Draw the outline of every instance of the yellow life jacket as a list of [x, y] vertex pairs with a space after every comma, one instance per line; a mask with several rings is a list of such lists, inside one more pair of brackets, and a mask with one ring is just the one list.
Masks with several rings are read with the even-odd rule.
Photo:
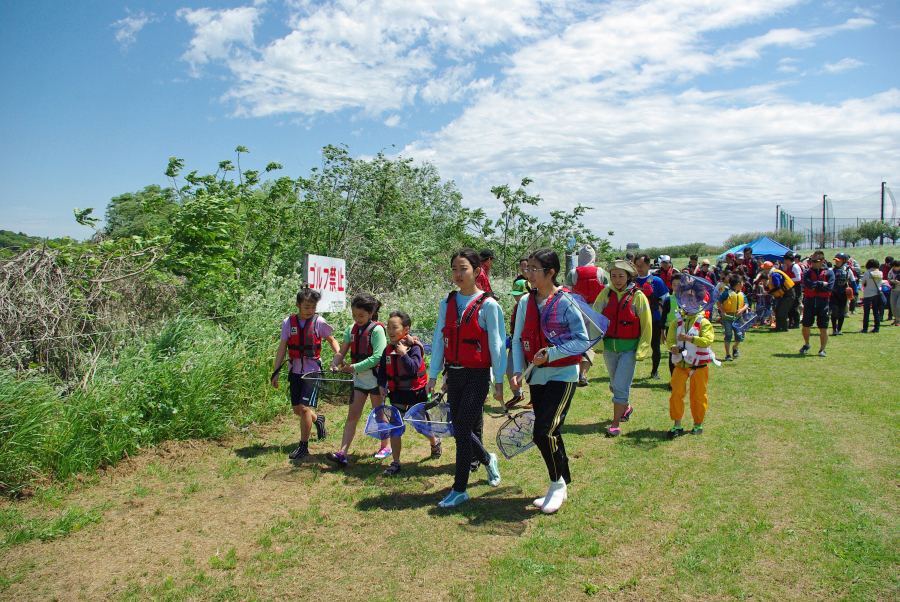
[[[781, 297], [789, 290], [793, 288], [795, 284], [790, 276], [784, 272], [776, 268], [771, 268], [769, 274], [768, 286], [774, 297]], [[783, 285], [776, 289], [772, 283], [772, 276], [773, 272], [779, 274], [783, 277], [784, 281]]]
[[722, 308], [726, 318], [731, 319], [736, 318], [736, 312], [745, 305], [745, 300], [742, 292], [735, 292], [729, 288], [729, 293], [727, 299], [722, 304]]

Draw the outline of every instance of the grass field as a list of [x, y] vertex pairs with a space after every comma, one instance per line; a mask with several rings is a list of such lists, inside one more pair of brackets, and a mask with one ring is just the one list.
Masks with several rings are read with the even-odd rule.
[[[827, 358], [799, 356], [800, 334], [754, 331], [743, 345], [741, 359], [711, 370], [709, 410], [702, 435], [668, 441], [668, 395], [664, 381], [648, 380], [649, 362], [641, 362], [631, 395], [636, 413], [617, 440], [601, 437], [611, 411], [605, 368], [593, 368], [590, 387], [578, 390], [564, 432], [574, 480], [569, 499], [557, 515], [544, 516], [529, 503], [547, 489], [546, 471], [536, 449], [501, 464], [502, 484], [489, 488], [482, 469], [471, 482], [472, 501], [452, 511], [435, 507], [452, 483], [453, 441], [446, 441], [444, 458], [429, 461], [425, 439], [409, 437], [401, 476], [383, 478], [373, 439], [359, 435], [349, 469], [335, 470], [322, 457], [338, 444], [345, 408], [328, 407], [328, 441], [311, 443], [313, 455], [294, 465], [285, 458], [300, 432], [295, 420], [284, 417], [218, 441], [167, 442], [104, 471], [61, 485], [45, 485], [24, 501], [0, 501], [0, 600], [262, 600], [285, 599], [358, 600], [733, 600], [897, 600], [900, 596], [900, 399], [895, 374], [900, 328], [884, 327], [879, 335], [859, 335], [861, 315], [848, 317], [843, 337], [830, 339]], [[486, 416], [486, 431], [494, 431], [501, 420]]]

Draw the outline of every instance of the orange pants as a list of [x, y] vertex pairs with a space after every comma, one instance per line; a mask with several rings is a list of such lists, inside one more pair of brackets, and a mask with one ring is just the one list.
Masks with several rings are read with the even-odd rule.
[[690, 368], [675, 366], [671, 381], [672, 392], [670, 398], [670, 416], [673, 421], [681, 421], [684, 414], [684, 400], [687, 382], [690, 375], [690, 409], [695, 424], [702, 424], [708, 405], [707, 387], [709, 375], [709, 367], [695, 369], [691, 375]]

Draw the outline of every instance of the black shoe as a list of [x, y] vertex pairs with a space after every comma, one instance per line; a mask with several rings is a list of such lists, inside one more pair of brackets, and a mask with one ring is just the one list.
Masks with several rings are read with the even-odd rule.
[[620, 419], [620, 422], [628, 422], [631, 417], [633, 414], [633, 406], [629, 406], [625, 412]]
[[324, 440], [327, 436], [327, 430], [325, 424], [325, 416], [321, 414], [318, 414], [316, 419], [315, 424], [317, 435], [318, 440]]
[[686, 433], [682, 427], [674, 427], [668, 431], [667, 436], [670, 439], [674, 439], [678, 437], [682, 436]]
[[308, 447], [308, 442], [300, 441], [296, 449], [295, 449], [288, 455], [289, 459], [294, 460], [301, 459], [309, 454]]
[[480, 460], [474, 459], [471, 461], [470, 468], [470, 473], [476, 473], [481, 464]]

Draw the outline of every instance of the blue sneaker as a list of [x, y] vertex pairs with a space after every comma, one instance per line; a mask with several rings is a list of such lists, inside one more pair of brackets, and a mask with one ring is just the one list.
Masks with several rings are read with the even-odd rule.
[[501, 478], [498, 467], [498, 459], [496, 453], [489, 453], [490, 461], [486, 467], [488, 476], [488, 483], [492, 486], [496, 486], [500, 484]]
[[469, 500], [471, 496], [466, 492], [458, 492], [451, 489], [451, 491], [438, 505], [438, 507], [447, 508], [455, 507]]

